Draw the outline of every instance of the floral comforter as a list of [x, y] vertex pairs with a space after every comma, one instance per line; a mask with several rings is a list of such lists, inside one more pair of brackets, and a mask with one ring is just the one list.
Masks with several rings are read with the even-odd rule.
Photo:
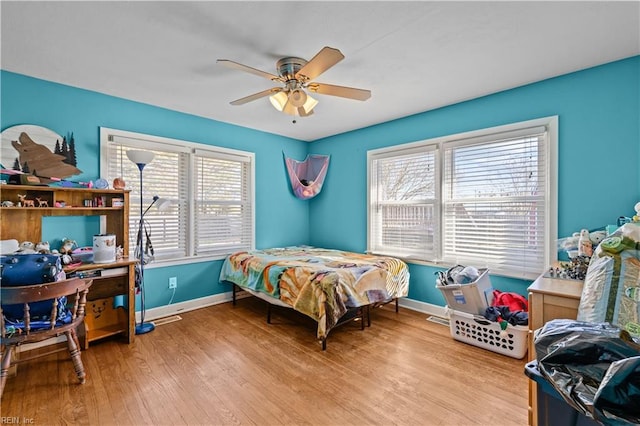
[[394, 298], [407, 296], [409, 284], [409, 273], [407, 265], [402, 261], [395, 258], [304, 246], [237, 252], [227, 257], [221, 269], [220, 281], [227, 281], [244, 288], [263, 293], [279, 300], [296, 310], [318, 321], [318, 339], [326, 338], [330, 330], [347, 311], [351, 308], [389, 301]]

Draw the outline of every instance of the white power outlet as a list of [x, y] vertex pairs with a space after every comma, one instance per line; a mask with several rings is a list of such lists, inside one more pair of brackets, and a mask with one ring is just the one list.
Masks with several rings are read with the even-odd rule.
[[169, 280], [169, 289], [173, 289], [177, 288], [177, 277], [170, 277]]

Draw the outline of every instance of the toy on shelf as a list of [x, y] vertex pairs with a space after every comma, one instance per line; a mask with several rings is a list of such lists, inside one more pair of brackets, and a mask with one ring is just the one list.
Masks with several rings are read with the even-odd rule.
[[590, 257], [593, 253], [593, 247], [592, 243], [590, 239], [589, 232], [587, 229], [583, 229], [580, 231], [580, 235], [578, 243], [578, 256], [585, 256]]
[[74, 249], [77, 245], [76, 241], [69, 239], [64, 238], [62, 242], [59, 252], [62, 254], [66, 254], [71, 255]]
[[584, 280], [587, 272], [590, 261], [590, 256], [579, 255], [573, 258], [567, 263], [561, 263], [562, 270], [559, 275], [561, 277], [579, 280]]
[[36, 253], [35, 246], [36, 245], [32, 242], [28, 241], [24, 241], [20, 243], [18, 250], [19, 253], [24, 254], [32, 254]]
[[583, 228], [580, 232], [574, 232], [571, 236], [559, 239], [558, 242], [558, 250], [566, 252], [570, 260], [581, 255], [591, 256], [594, 250], [607, 235], [606, 231], [604, 229], [600, 229], [592, 231]]
[[25, 194], [18, 194], [19, 201], [19, 205], [23, 207], [35, 207], [35, 204], [33, 199], [29, 199], [25, 198], [28, 196]]
[[43, 241], [45, 242], [38, 242], [35, 246], [35, 251], [42, 254], [51, 254], [50, 245], [48, 241]]

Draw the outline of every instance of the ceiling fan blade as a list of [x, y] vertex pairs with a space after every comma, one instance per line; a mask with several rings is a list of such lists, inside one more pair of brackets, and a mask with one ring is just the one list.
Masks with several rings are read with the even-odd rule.
[[261, 98], [267, 96], [277, 93], [283, 90], [282, 88], [277, 87], [269, 89], [235, 100], [229, 103], [232, 105], [241, 105]]
[[339, 86], [320, 83], [309, 83], [306, 88], [312, 92], [326, 95], [337, 96], [352, 99], [363, 101], [369, 99], [371, 96], [371, 90], [360, 89], [343, 86]]
[[337, 49], [329, 47], [325, 47], [319, 52], [295, 74], [296, 79], [303, 76], [308, 80], [312, 80], [336, 64], [344, 58], [344, 55]]
[[273, 74], [262, 71], [239, 63], [230, 60], [222, 59], [218, 59], [216, 62], [229, 68], [235, 69], [243, 71], [265, 78], [272, 80], [281, 81], [280, 77]]

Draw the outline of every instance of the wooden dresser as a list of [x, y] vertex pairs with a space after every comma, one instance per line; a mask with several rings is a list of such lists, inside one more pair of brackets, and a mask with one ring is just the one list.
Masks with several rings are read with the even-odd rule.
[[[529, 342], [528, 353], [529, 362], [537, 359], [533, 342], [533, 332], [549, 321], [555, 319], [576, 319], [584, 281], [547, 277], [543, 274], [534, 281], [528, 289], [529, 311]], [[535, 380], [529, 380], [529, 425], [538, 426], [537, 411], [537, 386]]]

